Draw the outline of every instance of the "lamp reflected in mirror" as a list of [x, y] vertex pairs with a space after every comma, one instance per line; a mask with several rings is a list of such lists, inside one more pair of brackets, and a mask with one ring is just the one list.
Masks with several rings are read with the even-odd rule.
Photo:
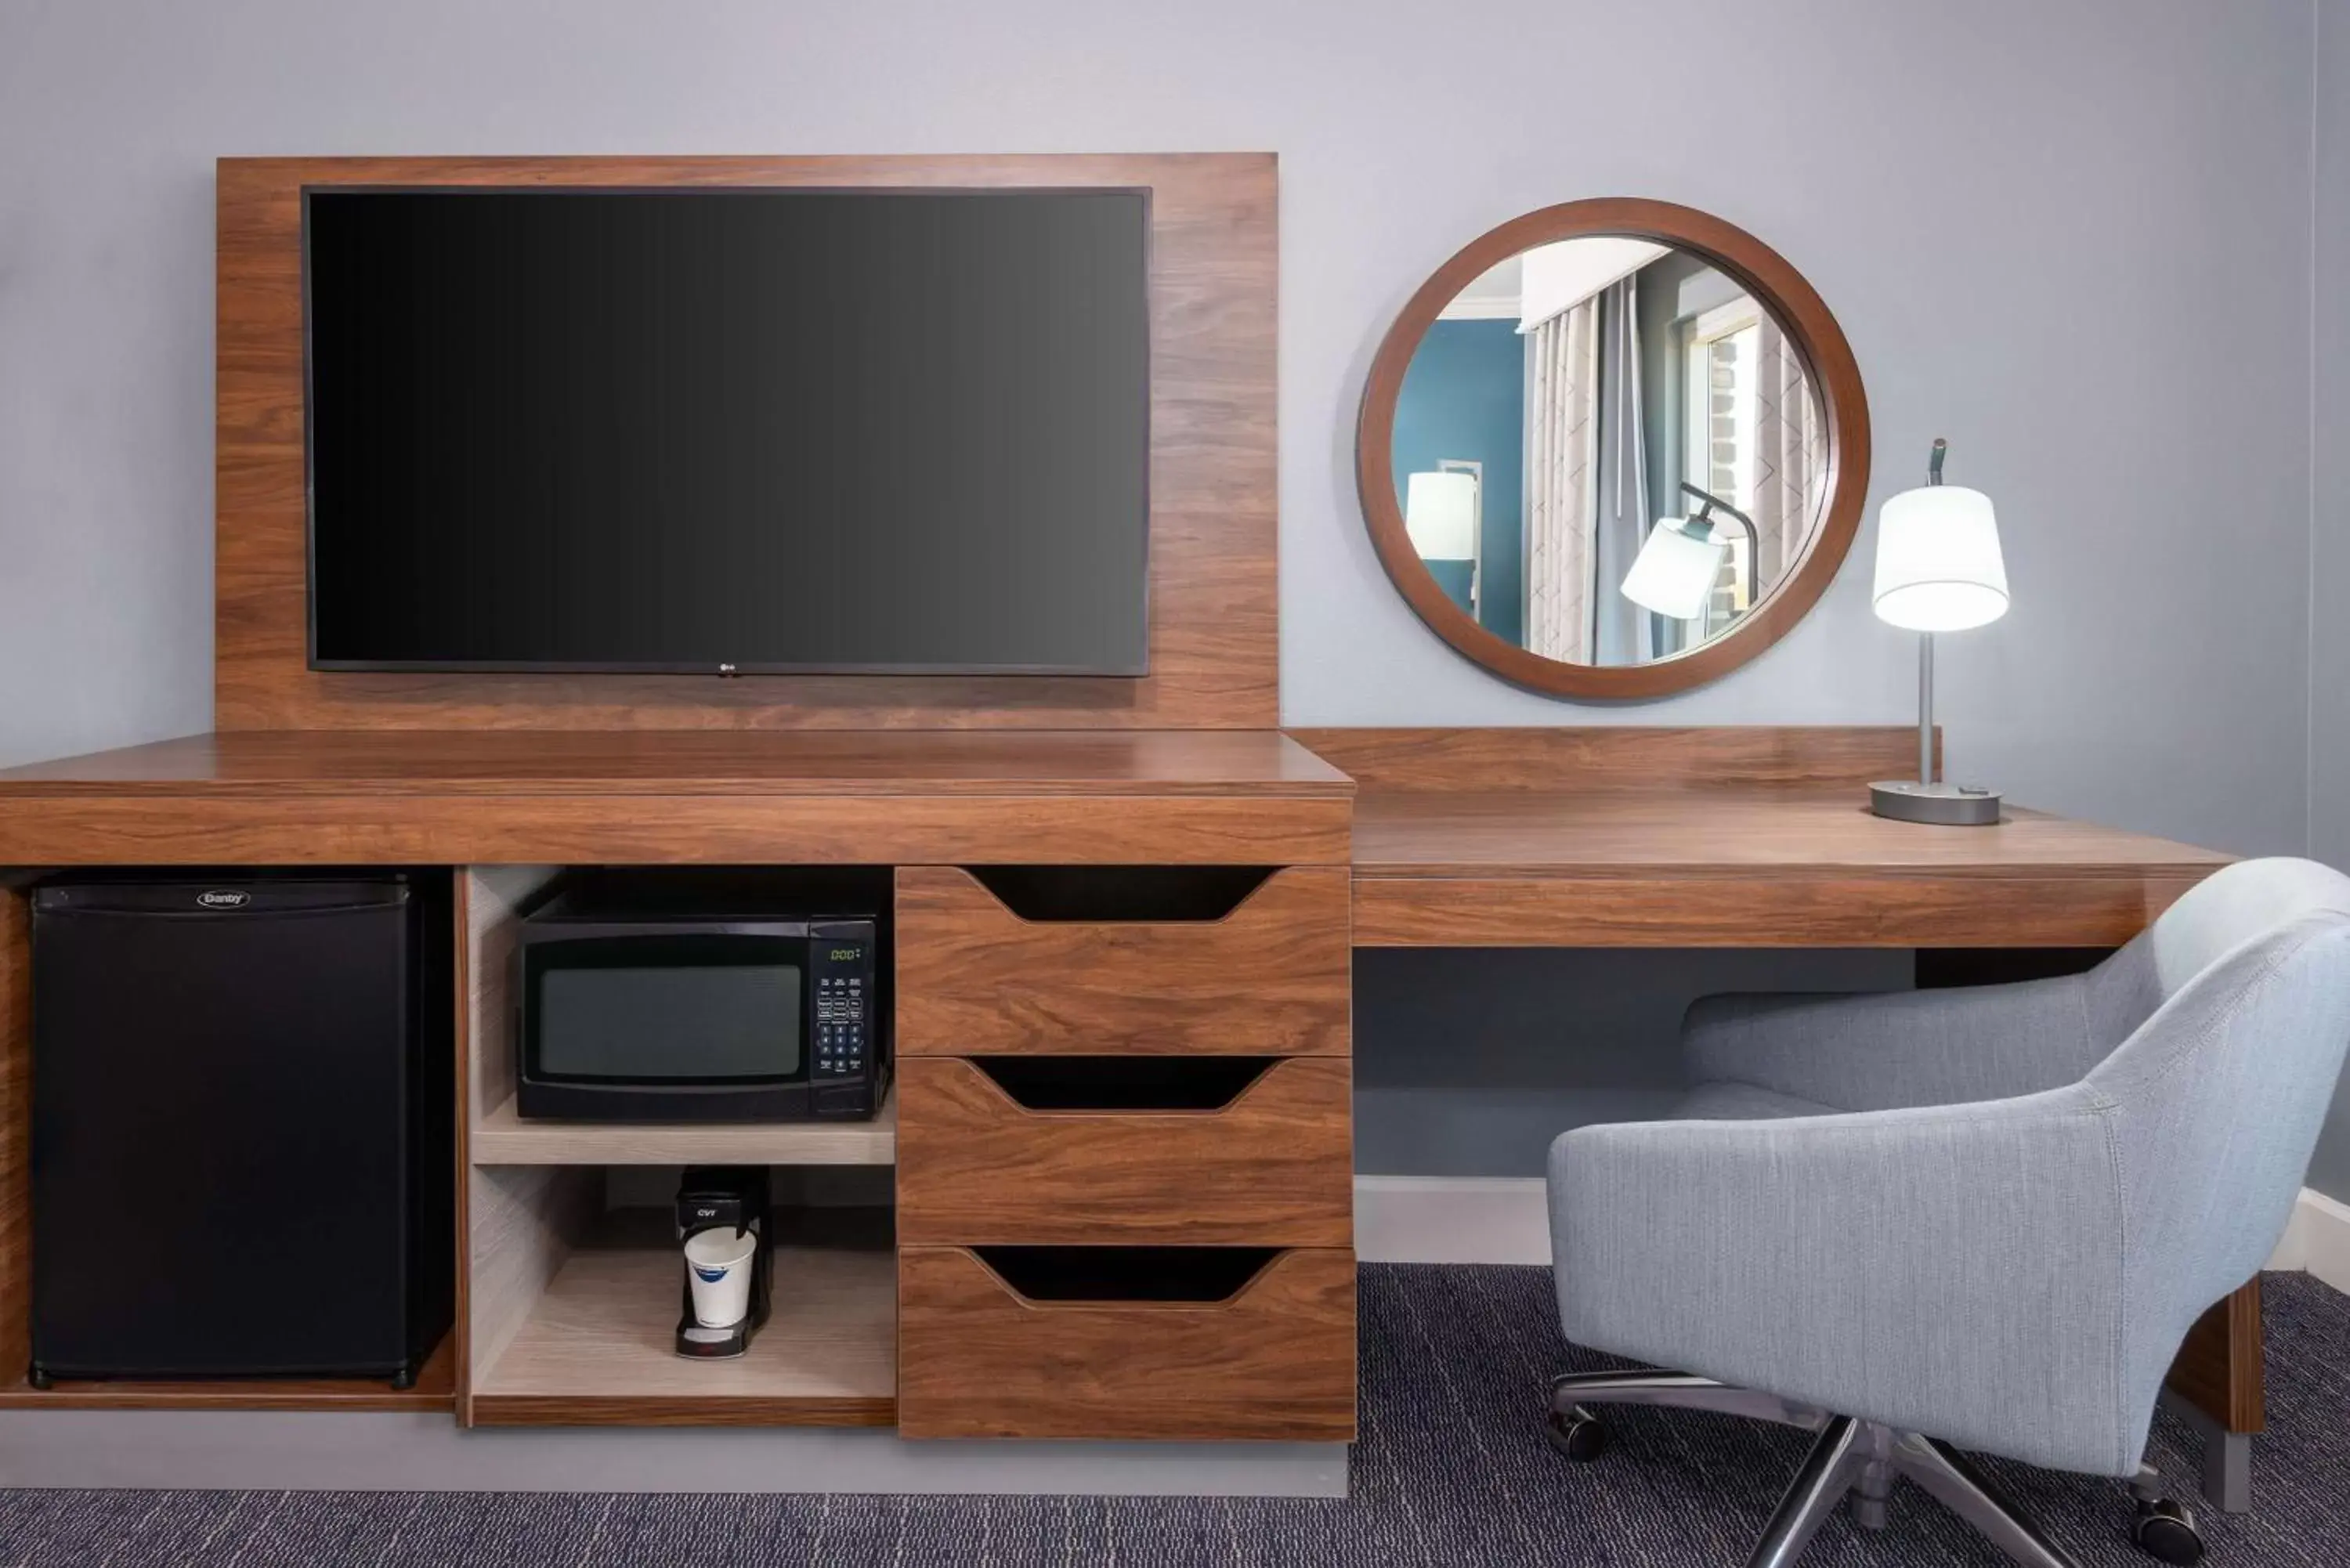
[[1482, 463], [1474, 460], [1440, 459], [1433, 469], [1409, 474], [1405, 501], [1405, 527], [1417, 554], [1438, 577], [1440, 587], [1472, 617], [1478, 614], [1481, 583], [1482, 514]]
[[1704, 621], [1711, 615], [1733, 542], [1722, 535], [1711, 515], [1717, 508], [1743, 528], [1745, 547], [1742, 564], [1746, 593], [1731, 606], [1732, 612], [1755, 599], [1753, 571], [1760, 535], [1752, 520], [1727, 503], [1685, 482], [1681, 490], [1702, 503], [1696, 516], [1658, 518], [1620, 588], [1625, 597], [1642, 607], [1668, 618], [1686, 622]]

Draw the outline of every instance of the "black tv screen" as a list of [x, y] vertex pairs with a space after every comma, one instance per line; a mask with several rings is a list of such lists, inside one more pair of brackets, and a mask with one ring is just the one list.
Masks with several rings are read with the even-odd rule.
[[466, 190], [310, 188], [304, 210], [311, 661], [315, 668], [1140, 674], [1148, 668], [1149, 213], [1143, 191]]

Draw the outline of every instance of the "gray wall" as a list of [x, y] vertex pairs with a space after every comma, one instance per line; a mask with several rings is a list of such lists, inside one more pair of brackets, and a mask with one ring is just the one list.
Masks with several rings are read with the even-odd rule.
[[[409, 0], [398, 5], [234, 0], [192, 7], [106, 0], [6, 0], [0, 32], [0, 763], [199, 731], [209, 724], [212, 159], [217, 154], [1274, 149], [1283, 156], [1282, 470], [1284, 711], [1295, 723], [1900, 722], [1911, 711], [1911, 644], [1867, 611], [1868, 537], [1806, 624], [1751, 668], [1698, 694], [1640, 708], [1571, 708], [1493, 683], [1424, 632], [1384, 581], [1361, 526], [1350, 483], [1353, 410], [1376, 339], [1414, 286], [1461, 242], [1517, 212], [1574, 196], [1640, 192], [1709, 208], [1762, 234], [1811, 278], [1843, 320], [1868, 381], [1880, 459], [1873, 500], [1912, 482], [1931, 436], [1952, 439], [1952, 475], [1999, 498], [2017, 605], [2004, 622], [1944, 647], [1942, 709], [1955, 769], [2048, 806], [2243, 851], [2300, 849], [2310, 835], [2312, 729], [2318, 731], [2325, 842], [2345, 853], [2350, 634], [2322, 627], [2322, 723], [2311, 724], [2308, 291], [2261, 285], [2309, 254], [2313, 95], [2307, 0], [1984, 0], [1964, 17], [1927, 0], [1455, 1], [1225, 0], [1147, 7], [1075, 0], [647, 5], [637, 0]], [[1611, 69], [1664, 40], [1743, 63], [1760, 113], [1658, 112], [1652, 73]], [[1492, 1004], [1534, 1041], [1556, 977], [1509, 971]], [[2337, 158], [2326, 233], [2344, 234]], [[2336, 149], [2342, 67], [2325, 72]]]
[[[2350, 869], [2350, 491], [2339, 471], [2350, 453], [2350, 0], [2316, 0], [2315, 180], [2313, 375], [2312, 546], [2310, 555], [2312, 701], [2310, 711], [2310, 854]], [[2337, 1198], [2350, 1199], [2350, 1075], [2345, 1075], [2309, 1178], [2311, 1185]]]

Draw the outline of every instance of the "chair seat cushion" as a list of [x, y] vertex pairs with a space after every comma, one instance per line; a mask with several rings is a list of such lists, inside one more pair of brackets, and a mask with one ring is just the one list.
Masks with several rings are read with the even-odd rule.
[[1843, 1114], [1838, 1107], [1780, 1093], [1758, 1085], [1730, 1080], [1700, 1083], [1675, 1106], [1671, 1119], [1709, 1119], [1730, 1120], [1770, 1119]]

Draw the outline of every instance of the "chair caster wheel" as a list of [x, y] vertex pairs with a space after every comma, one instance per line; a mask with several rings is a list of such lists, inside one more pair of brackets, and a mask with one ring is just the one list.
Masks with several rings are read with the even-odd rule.
[[1546, 1436], [1553, 1449], [1572, 1462], [1586, 1463], [1597, 1459], [1607, 1448], [1607, 1431], [1599, 1418], [1578, 1405], [1565, 1412], [1553, 1411], [1547, 1417]]
[[2191, 1512], [2183, 1505], [2168, 1498], [2140, 1501], [2131, 1532], [2135, 1545], [2160, 1562], [2187, 1568], [2202, 1561], [2206, 1546], [2196, 1526]]

